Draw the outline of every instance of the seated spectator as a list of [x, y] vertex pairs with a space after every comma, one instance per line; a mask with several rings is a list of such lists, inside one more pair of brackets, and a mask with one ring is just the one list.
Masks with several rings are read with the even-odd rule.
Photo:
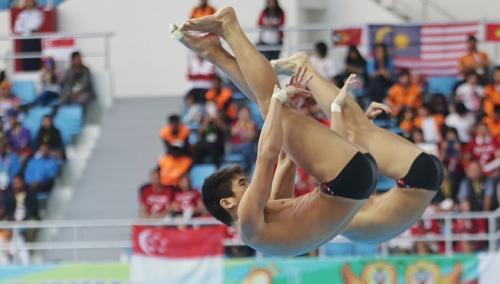
[[179, 148], [181, 152], [179, 153], [182, 155], [189, 155], [190, 149], [189, 140], [190, 130], [188, 127], [181, 123], [179, 115], [171, 115], [168, 117], [167, 124], [160, 132], [160, 137], [164, 143], [166, 152], [170, 152], [173, 147]]
[[39, 93], [37, 97], [29, 106], [33, 106], [40, 105], [45, 106], [49, 105], [54, 102], [60, 98], [61, 88], [58, 77], [56, 71], [56, 66], [55, 61], [52, 57], [48, 57], [43, 59], [42, 64], [42, 68], [40, 71], [40, 87]]
[[369, 79], [367, 71], [367, 61], [363, 57], [355, 45], [351, 45], [348, 50], [347, 55], [345, 59], [345, 70], [341, 73], [335, 77], [334, 81], [339, 87], [343, 86], [345, 81], [350, 74], [356, 74], [360, 82], [360, 86], [352, 86], [354, 87], [358, 87], [363, 90], [368, 84]]
[[392, 86], [393, 82], [394, 67], [393, 62], [388, 52], [387, 45], [383, 44], [377, 44], [373, 52], [374, 58], [368, 62], [367, 68], [370, 79], [370, 83], [367, 90], [367, 95], [372, 101], [381, 102], [386, 98], [388, 89]]
[[[464, 178], [460, 185], [458, 196], [460, 203], [460, 208], [461, 212], [468, 212], [489, 211], [493, 210], [493, 200], [496, 188], [494, 183], [486, 178], [482, 173], [481, 167], [478, 161], [472, 160], [467, 163], [466, 170], [466, 178]], [[460, 228], [459, 233], [472, 233], [474, 234], [487, 232], [487, 220], [483, 219], [467, 219], [465, 220], [458, 220], [462, 223], [457, 227]], [[464, 252], [468, 252], [472, 251], [468, 242], [462, 242], [462, 248]]]
[[479, 79], [478, 75], [473, 70], [467, 73], [465, 79], [467, 80], [463, 84], [459, 85], [456, 91], [455, 100], [457, 102], [462, 102], [469, 111], [476, 112], [481, 109], [481, 103], [484, 96], [484, 92], [483, 88], [479, 84]]
[[314, 54], [309, 57], [310, 62], [320, 75], [327, 79], [331, 81], [336, 73], [335, 66], [334, 66], [332, 58], [329, 57], [328, 52], [328, 46], [322, 41], [315, 44]]
[[96, 96], [94, 91], [91, 72], [89, 68], [83, 64], [80, 52], [76, 51], [71, 54], [71, 66], [66, 72], [62, 81], [61, 100], [61, 104], [80, 104], [85, 109], [88, 103], [95, 99]]
[[215, 66], [207, 60], [196, 54], [190, 54], [190, 58], [188, 64], [188, 75], [187, 73], [188, 80], [191, 86], [189, 91], [187, 95], [190, 95], [194, 97], [195, 102], [200, 103], [205, 103], [205, 95], [212, 85], [212, 81], [215, 75]]
[[442, 115], [438, 114], [434, 114], [432, 108], [428, 105], [424, 105], [419, 108], [417, 112], [417, 116], [415, 120], [415, 126], [419, 128], [423, 131], [423, 137], [425, 142], [430, 143], [439, 143], [441, 139], [441, 129], [444, 123], [444, 119]]
[[417, 108], [421, 106], [422, 102], [421, 93], [421, 89], [418, 85], [411, 82], [411, 75], [409, 69], [403, 69], [398, 75], [397, 79], [397, 83], [392, 86], [388, 91], [387, 104], [391, 108], [393, 116], [397, 116], [404, 107], [409, 108]]
[[35, 192], [28, 190], [21, 175], [16, 175], [13, 179], [11, 187], [7, 190], [9, 195], [6, 201], [7, 207], [7, 218], [10, 220], [20, 221], [27, 220], [40, 220], [39, 214], [38, 201]]
[[41, 192], [43, 193], [47, 193], [51, 191], [53, 187], [56, 178], [58, 174], [60, 165], [60, 161], [50, 153], [50, 147], [46, 144], [42, 144], [39, 149], [37, 153], [28, 163], [26, 169], [24, 173], [24, 179], [28, 185], [30, 191], [37, 193]]
[[242, 107], [239, 111], [237, 121], [232, 125], [231, 130], [231, 148], [232, 152], [242, 154], [244, 158], [242, 168], [248, 175], [252, 168], [253, 164], [256, 159], [256, 140], [258, 133], [257, 125], [251, 118], [250, 114], [250, 110], [246, 107]]
[[165, 186], [177, 186], [179, 182], [180, 177], [188, 173], [192, 165], [192, 159], [188, 156], [181, 155], [182, 151], [179, 147], [171, 147], [169, 153], [160, 159], [159, 163], [161, 184]]
[[489, 61], [488, 56], [485, 52], [478, 51], [477, 46], [477, 40], [475, 36], [471, 35], [467, 40], [467, 54], [463, 56], [459, 59], [459, 66], [461, 74], [466, 78], [467, 73], [471, 71], [475, 72], [481, 76], [483, 80], [487, 80], [488, 71], [489, 67]]
[[185, 98], [185, 112], [183, 116], [182, 117], [182, 123], [186, 124], [187, 125], [197, 125], [201, 122], [203, 114], [203, 109], [202, 105], [198, 102], [196, 100], [194, 95], [192, 94], [188, 94]]
[[4, 123], [4, 122], [0, 117], [0, 142], [4, 141], [8, 141], [7, 134], [5, 130]]
[[30, 134], [29, 130], [23, 127], [21, 123], [17, 120], [17, 116], [9, 116], [11, 128], [7, 132], [7, 137], [11, 146], [12, 151], [16, 153], [20, 156], [22, 161], [24, 161], [32, 155], [32, 151], [30, 147]]
[[163, 218], [167, 216], [171, 213], [172, 208], [173, 196], [173, 187], [168, 187], [161, 184], [160, 179], [160, 174], [159, 169], [154, 169], [156, 170], [151, 171], [150, 178], [150, 182], [142, 186], [139, 193], [140, 199], [140, 218]]
[[446, 128], [444, 135], [444, 140], [440, 142], [439, 151], [439, 157], [443, 164], [448, 174], [449, 186], [451, 191], [448, 197], [456, 198], [458, 191], [459, 184], [463, 176], [463, 167], [461, 159], [462, 145], [459, 138], [457, 130], [454, 128]]
[[199, 0], [200, 4], [194, 8], [193, 9], [191, 13], [190, 18], [193, 19], [197, 18], [214, 14], [216, 10], [211, 6], [208, 4], [208, 0]]
[[435, 93], [437, 94], [432, 94], [430, 99], [429, 104], [435, 112], [436, 114], [440, 114], [444, 117], [448, 116], [449, 112], [449, 109], [448, 98], [444, 95], [440, 93]]
[[401, 111], [398, 119], [399, 123], [398, 123], [401, 130], [402, 130], [405, 137], [410, 137], [411, 133], [412, 132], [415, 127], [416, 129], [415, 122], [416, 110], [412, 108], [406, 108]]
[[496, 105], [494, 109], [494, 114], [490, 116], [486, 116], [483, 120], [484, 124], [486, 124], [493, 138], [498, 142], [500, 142], [500, 105]]
[[475, 117], [473, 113], [467, 111], [467, 110], [463, 103], [457, 103], [452, 107], [450, 109], [450, 114], [446, 117], [445, 122], [446, 126], [454, 128], [457, 130], [461, 143], [468, 143], [470, 140], [470, 133], [475, 123]]
[[491, 117], [494, 116], [494, 109], [495, 107], [500, 105], [500, 66], [496, 66], [493, 72], [492, 81], [492, 83], [488, 85], [484, 88], [485, 99], [484, 100], [484, 110], [487, 115]]
[[424, 138], [424, 133], [422, 129], [418, 128], [414, 128], [411, 133], [410, 139], [409, 140], [413, 143], [417, 145], [419, 147], [425, 152], [432, 155], [439, 156], [439, 151], [438, 147], [436, 143], [430, 143], [425, 141]]
[[220, 168], [225, 151], [226, 135], [225, 136], [226, 128], [222, 120], [218, 116], [214, 117], [206, 114], [198, 130], [199, 141], [195, 147], [195, 154], [194, 159], [197, 164], [208, 162], [215, 164], [216, 166]]
[[231, 122], [235, 120], [237, 116], [237, 108], [236, 104], [232, 101], [232, 90], [228, 87], [223, 86], [221, 78], [217, 76], [215, 76], [212, 82], [212, 86], [210, 90], [206, 93], [205, 97], [207, 102], [206, 109], [207, 107], [207, 114], [211, 116], [215, 116], [215, 111], [221, 114], [224, 121]]
[[268, 60], [273, 60], [279, 58], [283, 41], [284, 34], [281, 30], [285, 23], [285, 14], [283, 10], [280, 5], [278, 0], [266, 0], [266, 6], [261, 12], [258, 19], [258, 26], [260, 30], [259, 36], [259, 40], [258, 45], [264, 47], [270, 47], [274, 50], [267, 50], [261, 52]]
[[43, 116], [43, 118], [41, 127], [38, 132], [35, 142], [35, 151], [39, 150], [40, 146], [44, 144], [48, 145], [53, 155], [59, 159], [64, 159], [65, 156], [64, 151], [64, 146], [61, 134], [59, 130], [54, 126], [53, 119], [50, 115]]
[[16, 175], [20, 172], [21, 164], [19, 156], [8, 149], [8, 145], [6, 141], [0, 141], [0, 190], [6, 190], [10, 185], [15, 175]]
[[464, 155], [466, 160], [476, 160], [479, 164], [483, 170], [483, 175], [489, 175], [491, 170], [489, 169], [488, 164], [494, 161], [496, 157], [500, 156], [499, 150], [499, 146], [497, 141], [491, 137], [488, 127], [483, 123], [478, 123], [475, 128], [475, 134], [469, 143], [465, 146], [464, 151]]
[[9, 111], [17, 109], [19, 105], [19, 99], [12, 94], [11, 91], [10, 83], [6, 82], [7, 83], [3, 83], [0, 87], [0, 117], [4, 118], [4, 123], [8, 115]]
[[200, 192], [192, 188], [188, 177], [189, 176], [185, 175], [180, 178], [179, 183], [178, 189], [175, 193], [174, 199], [173, 208], [174, 215], [180, 215], [187, 219], [200, 216], [204, 213], [204, 207], [202, 201]]

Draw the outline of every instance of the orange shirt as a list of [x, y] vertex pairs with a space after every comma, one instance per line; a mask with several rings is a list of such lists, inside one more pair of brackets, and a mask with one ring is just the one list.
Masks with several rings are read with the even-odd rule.
[[179, 132], [175, 136], [173, 132], [172, 126], [168, 125], [167, 124], [160, 132], [160, 138], [165, 141], [170, 145], [175, 145], [181, 147], [183, 147], [185, 142], [188, 138], [190, 134], [190, 129], [184, 125], [180, 125], [179, 128]]
[[192, 159], [189, 157], [183, 156], [176, 158], [171, 155], [165, 155], [159, 162], [160, 170], [161, 184], [167, 186], [178, 186], [179, 178], [188, 173], [189, 170], [192, 164]]
[[459, 66], [462, 73], [470, 69], [475, 69], [475, 65], [479, 63], [479, 64], [483, 65], [487, 65], [489, 61], [488, 56], [486, 53], [477, 51], [473, 53], [462, 56], [459, 61]]
[[226, 87], [221, 89], [220, 93], [217, 93], [215, 89], [211, 89], [205, 94], [206, 101], [211, 101], [215, 103], [217, 107], [217, 110], [225, 113], [227, 117], [233, 120], [237, 118], [237, 106], [231, 101], [232, 97], [232, 90]]
[[390, 106], [393, 113], [393, 116], [397, 116], [399, 112], [401, 107], [408, 107], [417, 108], [421, 106], [421, 90], [419, 86], [415, 84], [411, 84], [408, 88], [406, 88], [399, 84], [396, 84], [389, 89], [387, 101], [389, 106]]
[[487, 115], [492, 116], [494, 115], [494, 109], [495, 105], [500, 105], [500, 88], [497, 88], [493, 85], [488, 85], [484, 88], [485, 96], [484, 105], [484, 109], [487, 114]]
[[203, 7], [198, 6], [193, 9], [191, 15], [191, 19], [199, 18], [205, 16], [211, 15], [215, 13], [215, 9], [212, 6], [208, 5], [207, 6], [203, 8]]
[[500, 138], [500, 120], [496, 120], [492, 117], [485, 117], [483, 120], [483, 121], [488, 127], [490, 131], [491, 136], [495, 138], [498, 142]]
[[399, 126], [402, 131], [408, 134], [415, 128], [415, 124], [414, 120], [408, 120], [404, 119], [406, 120], [402, 120]]

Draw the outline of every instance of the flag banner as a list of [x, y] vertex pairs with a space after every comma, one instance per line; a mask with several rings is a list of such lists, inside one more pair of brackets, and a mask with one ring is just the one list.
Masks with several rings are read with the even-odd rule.
[[500, 42], [500, 23], [492, 24], [494, 23], [490, 24], [486, 24], [485, 26], [486, 32], [485, 31], [486, 37], [486, 41], [495, 42]]
[[348, 28], [344, 29], [334, 29], [332, 32], [332, 41], [334, 45], [339, 46], [348, 46], [353, 45], [357, 46], [360, 45], [362, 36], [362, 28]]
[[459, 58], [466, 54], [467, 48], [466, 39], [471, 35], [477, 36], [480, 28], [479, 24], [475, 22], [469, 23], [445, 24], [403, 25], [372, 25], [368, 26], [370, 47], [373, 51], [374, 46], [379, 43], [385, 43], [392, 54], [396, 68], [410, 68], [420, 75], [433, 76], [455, 76], [459, 74]]
[[133, 253], [130, 265], [130, 279], [132, 283], [183, 283], [187, 284], [194, 283], [218, 284], [223, 282], [224, 256], [223, 240], [225, 236], [225, 226], [219, 226], [181, 229], [140, 226], [133, 226]]

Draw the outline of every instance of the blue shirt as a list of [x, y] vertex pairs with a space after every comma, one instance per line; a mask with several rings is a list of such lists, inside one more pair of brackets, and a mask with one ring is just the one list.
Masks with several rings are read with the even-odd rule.
[[[376, 66], [376, 60], [374, 59], [372, 59], [367, 62], [367, 71], [370, 77], [373, 77], [375, 72], [377, 71]], [[387, 66], [386, 69], [390, 72], [392, 77], [394, 78], [395, 76], [395, 70], [393, 62], [391, 58], [388, 58], [387, 62]]]
[[48, 157], [44, 158], [44, 157], [37, 156], [30, 160], [25, 171], [24, 178], [27, 184], [37, 183], [46, 181], [50, 179], [55, 179], [57, 175], [59, 168], [59, 164], [58, 160], [52, 157]]
[[21, 164], [20, 165], [20, 160], [17, 154], [13, 153], [9, 153], [4, 157], [0, 156], [0, 171], [6, 172], [9, 178], [9, 181], [12, 181], [13, 177], [19, 172]]

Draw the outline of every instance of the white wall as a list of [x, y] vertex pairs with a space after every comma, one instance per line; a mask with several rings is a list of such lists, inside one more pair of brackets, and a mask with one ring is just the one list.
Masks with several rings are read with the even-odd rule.
[[[9, 12], [5, 10], [1, 10], [0, 13], [0, 35], [6, 35], [10, 33], [10, 16]], [[5, 56], [7, 52], [13, 49], [12, 47], [12, 43], [10, 42], [4, 41], [0, 41], [0, 56]], [[7, 64], [4, 60], [0, 60], [0, 69], [5, 69]]]

